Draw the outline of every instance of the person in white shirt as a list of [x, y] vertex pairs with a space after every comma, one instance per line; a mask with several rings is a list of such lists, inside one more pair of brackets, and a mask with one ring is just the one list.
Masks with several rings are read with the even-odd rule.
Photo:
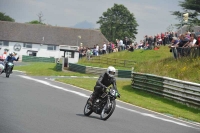
[[99, 47], [97, 43], [96, 45], [96, 56], [100, 55], [99, 54]]
[[104, 41], [103, 48], [102, 54], [106, 54], [106, 50], [107, 46], [105, 42]]
[[120, 50], [124, 50], [125, 48], [125, 44], [123, 44], [123, 40], [120, 40]]

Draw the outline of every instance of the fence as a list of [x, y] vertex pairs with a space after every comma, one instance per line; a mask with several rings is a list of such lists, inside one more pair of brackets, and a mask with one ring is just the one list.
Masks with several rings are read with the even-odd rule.
[[51, 58], [42, 57], [28, 56], [23, 55], [22, 58], [22, 62], [46, 62], [55, 63], [55, 58], [51, 57]]
[[99, 56], [95, 56], [93, 57], [89, 60], [87, 60], [94, 63], [98, 63], [110, 65], [114, 66], [123, 67], [129, 68], [133, 67], [133, 65], [137, 62], [130, 60], [123, 60], [110, 58]]
[[200, 47], [173, 47], [172, 50], [172, 52], [175, 58], [180, 57], [184, 57], [195, 58], [200, 57]]
[[[70, 71], [74, 71], [82, 73], [86, 73], [91, 74], [98, 75], [98, 76], [104, 72], [106, 72], [107, 68], [101, 68], [97, 67], [85, 66], [77, 64], [69, 63], [69, 69]], [[125, 70], [116, 70], [116, 74], [115, 75], [116, 77], [125, 78], [131, 78], [131, 71]]]
[[193, 83], [170, 78], [147, 74], [137, 73], [133, 72], [132, 75], [132, 88], [137, 89], [138, 89], [150, 92], [176, 101], [179, 102], [183, 103], [189, 106], [195, 107], [200, 109], [200, 84]]

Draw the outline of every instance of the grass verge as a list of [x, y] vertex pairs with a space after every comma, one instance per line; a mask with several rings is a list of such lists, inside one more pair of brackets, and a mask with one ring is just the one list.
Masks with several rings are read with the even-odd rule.
[[[51, 63], [37, 62], [31, 62], [33, 63], [28, 63], [28, 65], [20, 66], [15, 66], [14, 68], [15, 70], [26, 71], [27, 75], [36, 76], [86, 76], [86, 74], [80, 73], [69, 71], [64, 72], [62, 71], [56, 71], [56, 65], [55, 63]], [[88, 74], [87, 75], [88, 77]]]
[[[148, 109], [165, 114], [170, 115], [171, 115], [174, 117], [184, 119], [188, 121], [191, 121], [200, 122], [200, 110], [195, 109], [179, 103], [177, 103], [171, 100], [166, 99], [156, 95], [146, 92], [140, 90], [132, 89], [131, 85], [131, 81], [121, 80], [117, 80], [117, 85], [119, 93], [120, 91], [121, 96], [120, 100], [135, 105]], [[55, 79], [58, 81], [69, 84], [73, 85], [89, 90], [93, 91], [93, 88], [96, 82], [96, 79], [92, 79], [74, 78], [72, 79]]]
[[[169, 77], [181, 80], [193, 82], [198, 83], [200, 83], [200, 57], [197, 58], [183, 57], [177, 60], [174, 59], [172, 53], [169, 52], [169, 50], [168, 46], [161, 46], [159, 50], [136, 50], [132, 52], [125, 51], [102, 55], [102, 57], [115, 59], [128, 60], [132, 60], [136, 62], [132, 67], [134, 67], [134, 72], [147, 73], [162, 76]], [[80, 60], [79, 59], [79, 64], [88, 66], [101, 67], [106, 68], [110, 65], [115, 65], [111, 63], [113, 62], [112, 61], [108, 62], [110, 64], [103, 64], [106, 62], [97, 63], [90, 61], [89, 61], [84, 58]], [[118, 69], [125, 70], [131, 70], [131, 68], [129, 68], [114, 66]]]

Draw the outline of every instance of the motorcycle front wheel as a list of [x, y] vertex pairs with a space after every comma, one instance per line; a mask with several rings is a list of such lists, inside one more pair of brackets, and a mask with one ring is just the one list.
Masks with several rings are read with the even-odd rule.
[[108, 105], [106, 104], [103, 109], [100, 116], [102, 120], [106, 120], [111, 116], [115, 109], [116, 105], [116, 101], [114, 99], [112, 102], [111, 100], [109, 104], [111, 105]]
[[87, 116], [91, 115], [93, 111], [92, 112], [91, 105], [88, 103], [89, 99], [88, 99], [84, 108], [84, 115]]
[[12, 68], [8, 67], [6, 73], [6, 77], [9, 78], [11, 69]]

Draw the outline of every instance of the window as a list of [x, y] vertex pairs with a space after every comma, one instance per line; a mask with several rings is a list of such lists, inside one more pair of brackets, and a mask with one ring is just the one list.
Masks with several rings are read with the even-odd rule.
[[56, 45], [48, 45], [47, 48], [47, 50], [56, 50]]
[[66, 52], [65, 55], [66, 53], [66, 57], [70, 58], [74, 58], [74, 53], [76, 52]]
[[25, 48], [32, 48], [32, 44], [26, 43], [24, 43], [23, 46]]
[[7, 41], [0, 41], [0, 46], [9, 46], [9, 42]]
[[9, 42], [7, 41], [3, 41], [3, 46], [9, 46]]

